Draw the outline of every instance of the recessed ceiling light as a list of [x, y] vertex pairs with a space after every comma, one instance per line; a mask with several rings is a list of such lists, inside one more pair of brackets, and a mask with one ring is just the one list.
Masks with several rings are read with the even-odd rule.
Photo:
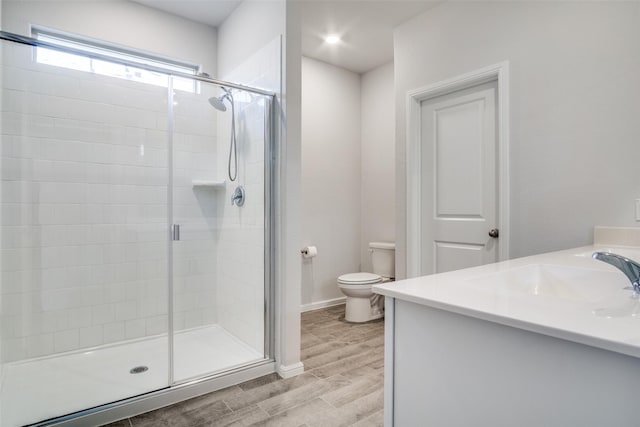
[[325, 42], [329, 44], [336, 44], [340, 42], [341, 40], [339, 35], [332, 34], [325, 37]]

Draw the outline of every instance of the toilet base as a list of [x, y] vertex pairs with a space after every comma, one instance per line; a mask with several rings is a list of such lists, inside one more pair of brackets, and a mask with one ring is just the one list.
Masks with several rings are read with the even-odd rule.
[[372, 307], [371, 304], [370, 298], [365, 298], [351, 297], [347, 296], [346, 300], [345, 315], [345, 319], [347, 322], [358, 323], [366, 322], [384, 317], [384, 312], [382, 312], [376, 307]]

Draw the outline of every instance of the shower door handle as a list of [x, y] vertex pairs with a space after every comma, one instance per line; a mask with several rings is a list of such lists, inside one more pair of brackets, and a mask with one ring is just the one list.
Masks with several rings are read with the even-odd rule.
[[172, 240], [175, 241], [179, 241], [180, 239], [180, 225], [178, 224], [173, 224], [172, 227]]

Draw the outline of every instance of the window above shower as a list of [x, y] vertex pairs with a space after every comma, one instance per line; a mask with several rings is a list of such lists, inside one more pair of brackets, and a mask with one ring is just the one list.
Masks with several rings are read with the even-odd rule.
[[[38, 40], [59, 47], [63, 50], [48, 49], [44, 47], [36, 47], [35, 52], [35, 59], [38, 63], [143, 83], [158, 86], [167, 87], [168, 81], [166, 75], [177, 73], [193, 75], [198, 75], [200, 66], [150, 54], [105, 42], [38, 26], [32, 26], [32, 36]], [[199, 93], [199, 84], [195, 79], [173, 77], [173, 89], [191, 93]], [[87, 53], [82, 55], [65, 51], [64, 49], [70, 49]], [[98, 59], [90, 56], [95, 55], [111, 59], [115, 62]], [[165, 72], [150, 71], [148, 66]]]

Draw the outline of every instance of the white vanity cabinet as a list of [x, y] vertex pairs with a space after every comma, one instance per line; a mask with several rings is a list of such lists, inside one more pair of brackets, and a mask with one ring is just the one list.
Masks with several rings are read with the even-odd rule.
[[[589, 252], [603, 248], [595, 246], [531, 257], [465, 270], [413, 279], [377, 286], [375, 291], [386, 296], [385, 332], [385, 426], [407, 427], [418, 426], [448, 427], [555, 426], [640, 426], [640, 302], [627, 287], [627, 279], [610, 266], [590, 259]], [[570, 279], [579, 272], [598, 278], [591, 283], [585, 279], [585, 292]], [[543, 272], [536, 278], [518, 278], [520, 271], [533, 275], [533, 271]], [[518, 277], [513, 285], [507, 278]]]
[[394, 298], [387, 298], [385, 378], [385, 426], [409, 427], [414, 426], [454, 427], [569, 426], [640, 426], [640, 414], [638, 410], [638, 391], [640, 387], [640, 360], [634, 357], [529, 331]]

